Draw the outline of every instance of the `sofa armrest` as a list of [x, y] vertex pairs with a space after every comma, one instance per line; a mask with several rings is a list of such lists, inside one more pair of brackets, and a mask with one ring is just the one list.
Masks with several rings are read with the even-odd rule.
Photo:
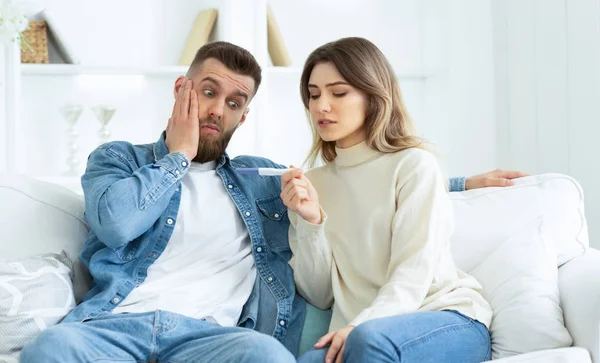
[[594, 363], [600, 363], [600, 250], [589, 248], [583, 255], [572, 260], [559, 268], [559, 285], [560, 295], [565, 320], [565, 324], [573, 339], [573, 345], [588, 349]]

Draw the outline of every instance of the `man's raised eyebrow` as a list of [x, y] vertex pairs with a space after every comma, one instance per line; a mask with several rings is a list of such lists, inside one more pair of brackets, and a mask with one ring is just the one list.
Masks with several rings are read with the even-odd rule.
[[206, 81], [212, 82], [213, 83], [218, 86], [220, 86], [220, 82], [214, 78], [212, 77], [208, 76], [204, 78], [203, 78], [201, 82]]
[[238, 96], [244, 98], [244, 102], [247, 102], [249, 97], [248, 94], [240, 90], [238, 90], [233, 94], [236, 96]]
[[[220, 82], [216, 79], [212, 77], [208, 76], [204, 78], [203, 78], [201, 82], [206, 81], [208, 81], [214, 84], [218, 87], [220, 86]], [[247, 102], [249, 97], [247, 93], [240, 90], [238, 90], [233, 94], [236, 96], [238, 96], [244, 98], [244, 101]]]

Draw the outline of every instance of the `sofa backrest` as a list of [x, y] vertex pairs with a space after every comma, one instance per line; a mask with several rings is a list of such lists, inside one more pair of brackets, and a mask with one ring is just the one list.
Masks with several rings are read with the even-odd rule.
[[583, 193], [581, 186], [571, 177], [560, 174], [543, 174], [514, 180], [516, 185], [506, 188], [486, 188], [451, 194], [455, 213], [455, 231], [451, 241], [452, 254], [458, 267], [468, 273], [501, 243], [529, 224], [543, 220], [544, 228], [553, 239], [557, 255], [557, 265], [559, 266], [582, 254], [589, 246], [587, 226], [584, 210]]

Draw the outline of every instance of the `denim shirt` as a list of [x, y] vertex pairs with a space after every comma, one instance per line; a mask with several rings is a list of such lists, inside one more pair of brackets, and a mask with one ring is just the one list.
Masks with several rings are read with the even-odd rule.
[[[168, 153], [163, 133], [156, 144], [134, 145], [124, 142], [113, 142], [102, 145], [89, 156], [86, 172], [82, 178], [85, 201], [85, 217], [91, 228], [80, 257], [93, 277], [92, 289], [84, 296], [82, 302], [62, 321], [67, 322], [80, 322], [110, 313], [137, 286], [146, 279], [148, 267], [161, 256], [170, 239], [176, 224], [181, 197], [181, 180], [188, 171], [189, 162], [182, 153]], [[245, 167], [260, 167], [283, 168], [283, 166], [260, 157], [242, 156], [231, 159], [226, 154], [218, 161], [216, 171], [236, 206], [249, 232], [257, 273], [256, 281], [252, 292], [242, 311], [238, 325], [273, 336], [296, 356], [305, 314], [305, 300], [296, 292], [292, 269], [287, 263], [291, 256], [288, 240], [289, 221], [286, 208], [279, 196], [281, 185], [280, 178], [237, 174], [234, 169]]]

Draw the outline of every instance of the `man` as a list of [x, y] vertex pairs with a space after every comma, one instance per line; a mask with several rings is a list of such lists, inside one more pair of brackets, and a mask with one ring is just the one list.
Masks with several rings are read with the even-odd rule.
[[[80, 257], [94, 278], [94, 286], [85, 296], [82, 303], [67, 316], [62, 323], [45, 331], [22, 351], [21, 362], [138, 362], [293, 362], [297, 351], [305, 312], [305, 302], [296, 292], [288, 261], [291, 256], [287, 238], [289, 223], [286, 209], [279, 197], [281, 179], [238, 175], [234, 169], [245, 167], [284, 167], [264, 158], [245, 156], [230, 159], [224, 151], [232, 135], [245, 121], [249, 104], [261, 83], [261, 69], [252, 55], [244, 49], [225, 42], [217, 42], [202, 46], [185, 76], [175, 82], [175, 104], [167, 128], [156, 143], [145, 145], [115, 142], [102, 145], [90, 155], [82, 182], [85, 198], [85, 215], [91, 229]], [[473, 179], [455, 178], [452, 185], [478, 187], [492, 175], [488, 173]]]

